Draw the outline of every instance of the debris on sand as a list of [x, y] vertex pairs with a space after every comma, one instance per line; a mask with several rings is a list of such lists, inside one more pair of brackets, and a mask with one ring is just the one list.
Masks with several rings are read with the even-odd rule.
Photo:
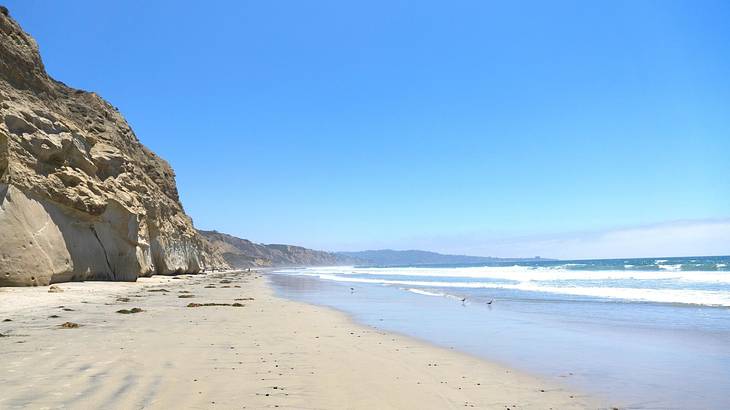
[[130, 300], [129, 298], [125, 297], [121, 297], [116, 299], [117, 302], [129, 302]]
[[119, 310], [115, 313], [124, 314], [133, 314], [137, 313], [144, 312], [144, 310], [140, 308], [133, 308], [130, 310], [125, 309]]
[[239, 303], [235, 303], [231, 304], [227, 303], [189, 303], [186, 307], [193, 308], [201, 307], [214, 306], [220, 306], [239, 307], [244, 307], [244, 305]]
[[165, 293], [169, 292], [169, 290], [162, 288], [164, 289], [151, 289], [147, 291], [149, 292], [161, 292]]
[[75, 328], [79, 328], [80, 326], [79, 324], [71, 322], [66, 322], [59, 326], [62, 328], [69, 328], [67, 329]]
[[178, 298], [194, 298], [195, 296], [191, 294], [181, 294], [183, 295], [179, 295]]
[[4, 319], [3, 322], [10, 322], [13, 320], [8, 318], [6, 319]]
[[48, 291], [48, 293], [61, 293], [65, 291], [57, 285], [51, 285]]

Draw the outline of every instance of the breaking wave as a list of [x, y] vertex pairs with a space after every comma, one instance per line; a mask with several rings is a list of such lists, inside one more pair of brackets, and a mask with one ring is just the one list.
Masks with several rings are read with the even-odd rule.
[[[347, 266], [281, 270], [277, 273], [311, 276], [327, 281], [357, 283], [400, 287], [410, 292], [425, 296], [447, 296], [441, 289], [497, 289], [524, 292], [539, 292], [556, 295], [567, 295], [615, 300], [646, 302], [688, 304], [730, 307], [730, 272], [725, 261], [696, 259], [692, 261], [670, 261], [666, 259], [634, 261], [621, 260], [612, 265], [609, 261], [597, 261], [593, 263], [555, 263], [550, 266], [526, 266], [517, 264], [509, 266], [429, 267], [359, 267]], [[596, 266], [614, 266], [614, 269], [591, 269]], [[700, 266], [698, 270], [687, 270], [692, 266]]]

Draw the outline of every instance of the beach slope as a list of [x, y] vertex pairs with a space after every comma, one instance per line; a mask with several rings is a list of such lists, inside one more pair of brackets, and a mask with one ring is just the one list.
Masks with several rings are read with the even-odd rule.
[[353, 323], [341, 313], [276, 297], [261, 274], [230, 272], [204, 275], [142, 278], [136, 283], [89, 282], [60, 284], [51, 294], [48, 287], [0, 289], [0, 408], [152, 408], [229, 409], [260, 408], [361, 409], [444, 409], [449, 408], [540, 409], [599, 408], [596, 402], [531, 376], [446, 349]]

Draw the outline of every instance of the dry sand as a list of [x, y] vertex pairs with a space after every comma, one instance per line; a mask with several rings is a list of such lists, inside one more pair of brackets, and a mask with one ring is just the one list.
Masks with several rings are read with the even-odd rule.
[[[293, 409], [444, 409], [452, 408], [539, 409], [602, 408], [596, 401], [548, 383], [544, 380], [443, 348], [353, 323], [347, 316], [339, 312], [274, 297], [264, 277], [254, 273], [219, 273], [195, 276], [146, 278], [134, 283], [91, 282], [58, 284], [63, 293], [48, 293], [49, 288], [0, 288], [0, 357], [0, 408], [232, 409], [286, 408]], [[240, 304], [244, 306], [214, 306], [186, 307], [190, 303]], [[120, 314], [117, 310], [141, 308], [142, 313]], [[78, 328], [61, 328], [66, 321], [79, 324]]]

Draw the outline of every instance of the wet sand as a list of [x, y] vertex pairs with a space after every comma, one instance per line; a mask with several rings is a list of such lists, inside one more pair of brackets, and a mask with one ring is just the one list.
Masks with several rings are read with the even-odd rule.
[[[606, 408], [602, 404], [544, 380], [447, 349], [354, 323], [341, 312], [275, 297], [265, 278], [256, 273], [228, 273], [191, 276], [146, 278], [134, 283], [85, 282], [56, 285], [64, 292], [48, 293], [49, 288], [0, 288], [0, 394], [0, 408], [128, 408], [255, 409], [262, 408], [319, 409], [434, 409], [457, 408], [530, 409]], [[64, 322], [80, 325], [62, 328]]]

